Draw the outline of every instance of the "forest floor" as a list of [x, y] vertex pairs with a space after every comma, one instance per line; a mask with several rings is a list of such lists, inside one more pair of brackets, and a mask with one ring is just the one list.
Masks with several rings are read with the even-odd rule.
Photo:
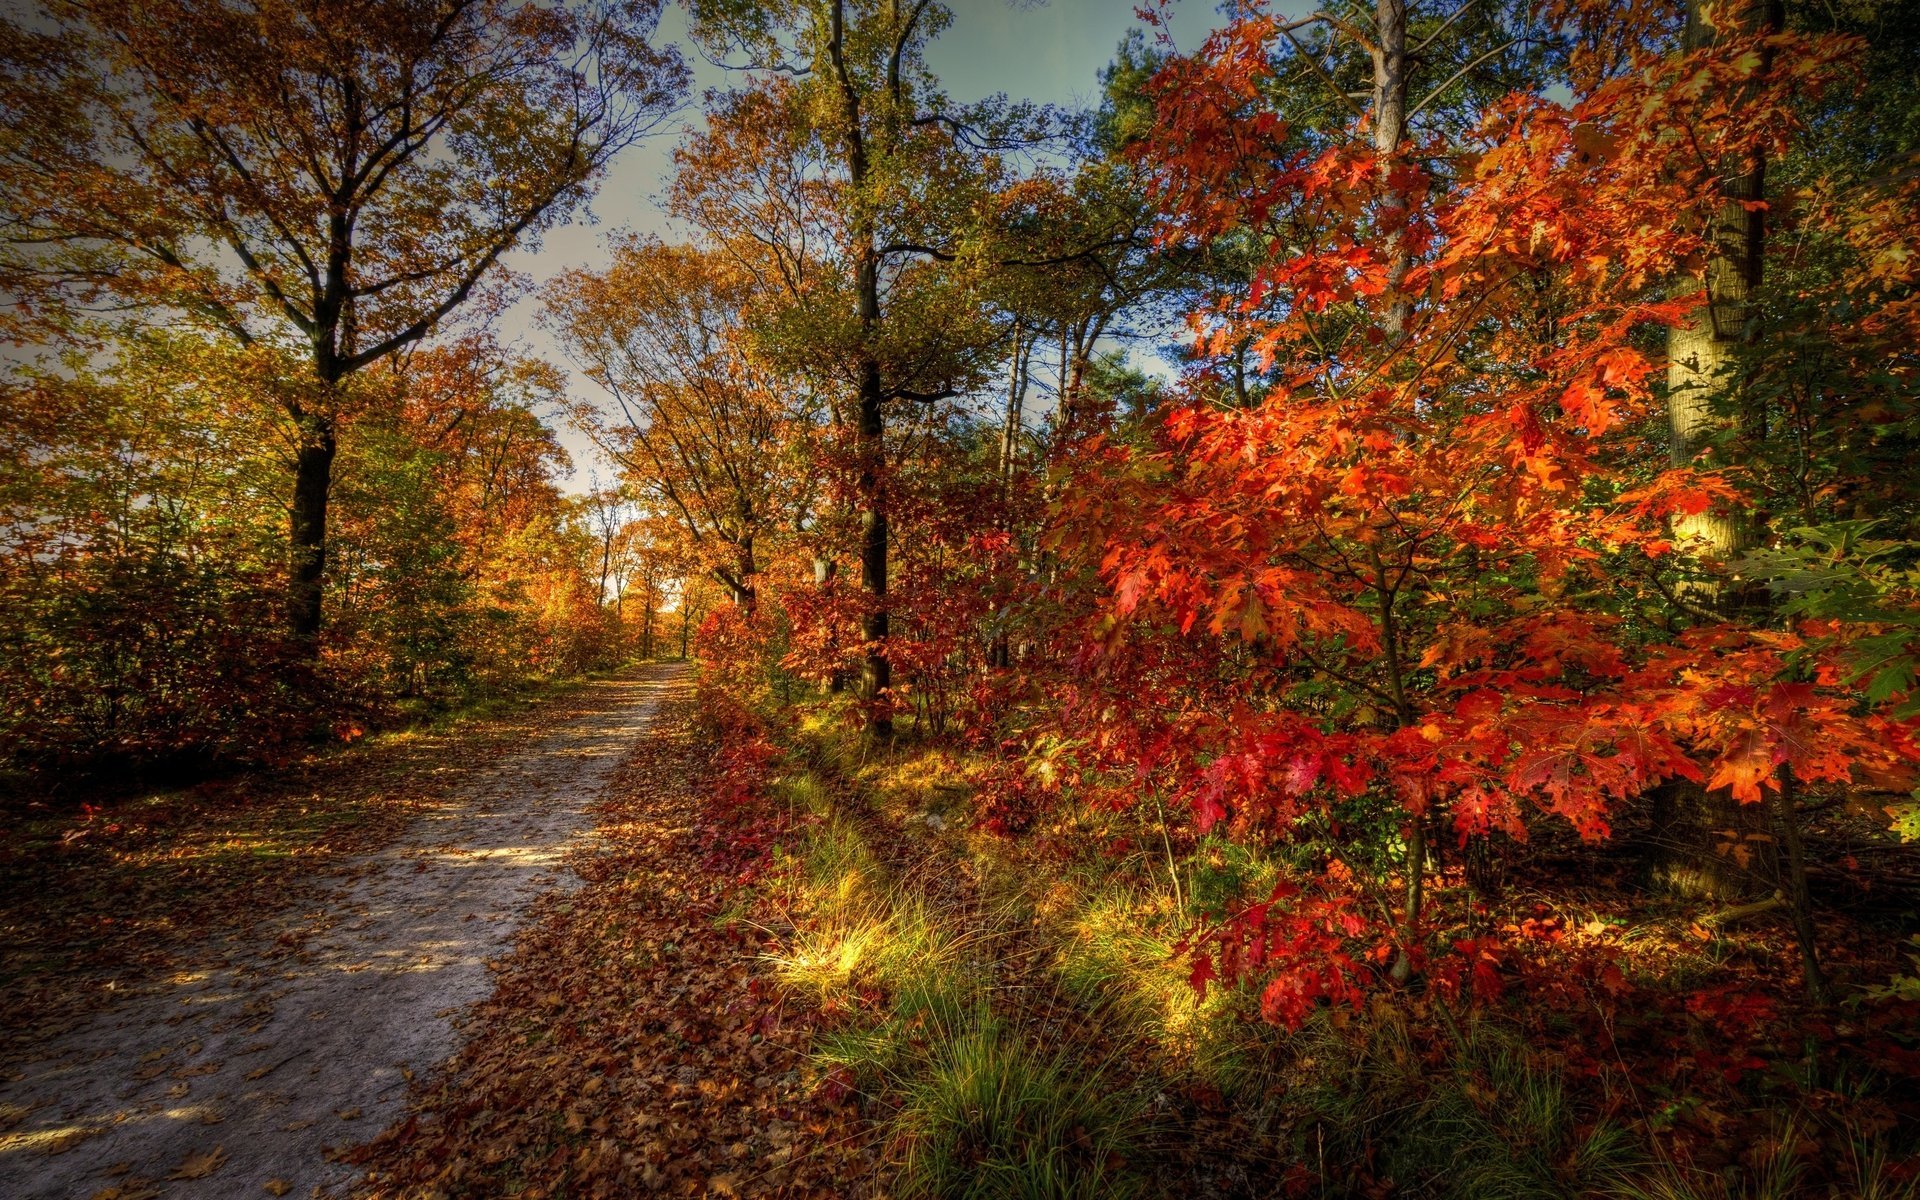
[[[1790, 947], [1773, 924], [1727, 939], [1674, 904], [1566, 920], [1582, 937], [1616, 939], [1636, 1008], [1606, 1018], [1613, 1063], [1574, 1072], [1581, 1038], [1513, 1014], [1423, 1026], [1442, 1007], [1420, 996], [1376, 996], [1364, 1011], [1329, 1010], [1285, 1038], [1248, 1014], [1248, 995], [1216, 987], [1201, 1002], [1173, 940], [1185, 919], [1153, 882], [1151, 848], [1117, 857], [1115, 828], [1090, 825], [1054, 842], [1108, 847], [1091, 855], [1038, 854], [974, 820], [988, 759], [909, 739], [877, 751], [830, 705], [759, 717], [695, 701], [693, 671], [663, 666], [574, 689], [514, 718], [309, 769], [272, 786], [186, 800], [174, 818], [126, 805], [73, 826], [79, 837], [0, 857], [0, 931], [6, 934], [7, 1065], [0, 1072], [0, 1196], [112, 1199], [260, 1195], [395, 1200], [573, 1200], [650, 1195], [878, 1200], [894, 1195], [1187, 1196], [1202, 1200], [1278, 1195], [1729, 1196], [1713, 1172], [1756, 1170], [1842, 1182], [1808, 1196], [1912, 1196], [1885, 1136], [1913, 1111], [1909, 1092], [1800, 1079]], [[1894, 1065], [1882, 1016], [1854, 1007], [1822, 1036], [1856, 1060]], [[1700, 1189], [1638, 1148], [1649, 1130], [1702, 1166]], [[1856, 976], [1862, 938], [1835, 929], [1837, 963]], [[1244, 865], [1206, 860], [1188, 872], [1187, 891]], [[1739, 1002], [1752, 1029], [1730, 1031], [1722, 993]], [[1514, 884], [1516, 906], [1541, 911], [1543, 894]], [[1060, 820], [1123, 820], [1092, 810]]]
[[110, 811], [60, 839], [67, 853], [12, 854], [0, 867], [8, 947], [6, 1068], [0, 1074], [0, 1193], [14, 1198], [307, 1195], [347, 1184], [357, 1172], [334, 1152], [369, 1138], [401, 1113], [411, 1082], [448, 1057], [461, 1039], [456, 1017], [494, 989], [490, 960], [506, 952], [536, 896], [578, 886], [561, 862], [593, 825], [592, 807], [647, 728], [664, 693], [684, 691], [685, 669], [657, 666], [624, 678], [588, 683], [522, 715], [314, 766], [256, 791], [232, 780], [200, 796], [192, 826], [163, 806]]
[[350, 1157], [367, 1171], [355, 1195], [365, 1200], [506, 1196], [527, 1200], [654, 1195], [875, 1200], [887, 1194], [881, 1135], [846, 1089], [823, 1084], [812, 1053], [826, 1016], [781, 980], [776, 953], [795, 928], [772, 898], [782, 875], [764, 871], [790, 827], [785, 814], [762, 811], [748, 794], [732, 794], [716, 734], [697, 717], [691, 677], [678, 677], [664, 692], [651, 731], [604, 792], [596, 837], [581, 842], [568, 863], [585, 881], [577, 891], [544, 895], [536, 904], [513, 954], [498, 963], [497, 988], [474, 1012], [466, 1042], [448, 1066], [417, 1089], [410, 1114]]

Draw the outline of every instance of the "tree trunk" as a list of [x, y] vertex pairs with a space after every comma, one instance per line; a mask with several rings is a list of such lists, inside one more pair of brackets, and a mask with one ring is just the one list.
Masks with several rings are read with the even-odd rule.
[[1777, 843], [1761, 806], [1736, 804], [1726, 792], [1709, 793], [1693, 781], [1675, 778], [1662, 783], [1651, 792], [1650, 825], [1645, 859], [1653, 887], [1683, 898], [1734, 901], [1749, 899], [1771, 887], [1776, 875]]
[[[1406, 0], [1377, 0], [1376, 15], [1378, 42], [1372, 53], [1374, 82], [1370, 120], [1371, 140], [1383, 181], [1393, 169], [1405, 134], [1409, 93]], [[1403, 908], [1402, 946], [1389, 975], [1402, 984], [1411, 978], [1414, 969], [1411, 951], [1422, 917], [1427, 850], [1424, 814], [1410, 816], [1405, 866], [1406, 880]], [[1388, 260], [1388, 307], [1381, 324], [1391, 344], [1403, 337], [1410, 307], [1399, 289], [1410, 267], [1402, 226], [1411, 207], [1410, 199], [1388, 191], [1380, 217], [1388, 229], [1384, 247]], [[1382, 621], [1386, 647], [1396, 682], [1397, 719], [1405, 726], [1410, 717], [1398, 680], [1398, 640], [1394, 632], [1393, 596], [1383, 589]]]
[[[1726, 456], [1713, 448], [1717, 439], [1755, 432], [1737, 409], [1720, 399], [1740, 387], [1733, 375], [1737, 350], [1751, 339], [1747, 309], [1753, 292], [1761, 283], [1765, 242], [1764, 213], [1746, 206], [1764, 199], [1765, 162], [1757, 157], [1749, 163], [1731, 164], [1707, 232], [1709, 255], [1703, 278], [1683, 281], [1681, 294], [1699, 297], [1700, 304], [1685, 324], [1670, 328], [1667, 341], [1671, 463], [1676, 466], [1721, 464]], [[1753, 544], [1752, 513], [1718, 507], [1699, 514], [1675, 515], [1672, 525], [1676, 543], [1704, 563], [1721, 569]], [[1722, 581], [1712, 580], [1683, 583], [1680, 593], [1697, 606], [1718, 611], [1736, 607], [1742, 598]], [[1685, 46], [1690, 52], [1713, 44], [1719, 32], [1708, 23], [1698, 0], [1689, 3]], [[1777, 0], [1758, 0], [1740, 14], [1741, 23], [1777, 28], [1782, 18]]]
[[608, 581], [612, 563], [614, 535], [610, 527], [603, 537], [603, 546], [597, 597], [597, 603], [604, 606], [607, 599]]
[[1812, 919], [1812, 904], [1807, 880], [1804, 842], [1799, 823], [1795, 784], [1790, 771], [1783, 767], [1778, 774], [1779, 789], [1769, 792], [1768, 801], [1773, 813], [1775, 829], [1784, 852], [1779, 858], [1784, 869], [1780, 887], [1788, 903], [1801, 955], [1804, 985], [1809, 1001], [1823, 1007], [1831, 1002], [1830, 990], [1819, 962], [1816, 931]]
[[[824, 589], [837, 574], [837, 564], [830, 558], [817, 555], [812, 560], [814, 580], [816, 586]], [[837, 667], [830, 669], [824, 682], [826, 694], [840, 694], [846, 690], [847, 673]], [[830, 624], [828, 632], [830, 649], [837, 652], [839, 641], [837, 628]]]
[[1020, 327], [1015, 325], [1008, 395], [1005, 406], [999, 453], [999, 468], [1002, 484], [1003, 497], [1010, 500], [1017, 466], [1018, 442], [1023, 426], [1024, 402], [1028, 384], [1027, 373], [1029, 349]]
[[655, 610], [657, 601], [655, 583], [650, 571], [645, 580], [643, 599], [644, 607], [642, 641], [642, 657], [648, 659], [653, 658], [654, 624]]
[[337, 449], [335, 429], [331, 418], [308, 415], [300, 418], [301, 440], [296, 457], [294, 485], [289, 512], [288, 619], [292, 640], [303, 657], [315, 657], [322, 623], [327, 520], [332, 468]]
[[[1687, 322], [1668, 331], [1668, 380], [1672, 465], [1721, 465], [1731, 458], [1718, 441], [1765, 436], [1765, 416], [1742, 397], [1745, 381], [1736, 377], [1738, 352], [1754, 339], [1749, 306], [1764, 277], [1765, 209], [1750, 207], [1765, 200], [1766, 161], [1760, 156], [1727, 165], [1718, 204], [1706, 232], [1709, 245], [1704, 277], [1683, 285], [1700, 303]], [[1820, 967], [1793, 778], [1783, 767], [1778, 790], [1768, 792], [1765, 821], [1757, 805], [1739, 805], [1723, 793], [1685, 793], [1699, 802], [1698, 825], [1731, 827], [1735, 837], [1758, 844], [1771, 841], [1766, 855], [1793, 917], [1807, 994], [1817, 1005], [1829, 1002], [1829, 990]], [[1720, 571], [1755, 544], [1759, 526], [1754, 513], [1743, 509], [1716, 509], [1694, 515], [1677, 515], [1672, 522], [1676, 543], [1704, 563]], [[1765, 593], [1719, 577], [1682, 584], [1681, 595], [1700, 608], [1724, 613], [1765, 608]], [[1735, 14], [1741, 26], [1747, 30], [1777, 31], [1784, 21], [1780, 0], [1752, 0]], [[1719, 35], [1699, 0], [1691, 0], [1684, 45], [1689, 52], [1712, 45]], [[1656, 798], [1656, 832], [1683, 854], [1700, 831], [1681, 820], [1662, 820], [1664, 805]], [[1760, 66], [1763, 74], [1771, 68], [1770, 51]], [[1770, 823], [1772, 839], [1763, 832]]]
[[[888, 527], [883, 479], [885, 460], [884, 389], [874, 345], [881, 321], [880, 256], [874, 216], [864, 209], [869, 178], [867, 135], [859, 84], [847, 65], [845, 0], [834, 0], [830, 8], [828, 53], [840, 91], [843, 148], [848, 179], [860, 210], [852, 231], [860, 344], [855, 364], [857, 375], [857, 501], [861, 514], [861, 584], [869, 599], [861, 627], [866, 644], [859, 692], [867, 707], [867, 732], [884, 740], [893, 734], [890, 712], [890, 663], [885, 654], [889, 623], [885, 600], [888, 581]], [[899, 64], [910, 30], [899, 30], [889, 78], [897, 85]], [[883, 151], [890, 148], [897, 130], [897, 113], [882, 123]], [[893, 9], [889, 25], [898, 27], [899, 12]]]
[[[1016, 491], [1019, 439], [1022, 429], [1030, 350], [1020, 327], [1015, 325], [1008, 395], [1005, 406], [999, 458], [1005, 531], [1012, 534], [1014, 524], [1012, 506]], [[1010, 666], [1010, 645], [1004, 623], [996, 632], [989, 647], [988, 662], [990, 668], [1004, 670]]]
[[751, 613], [756, 605], [757, 591], [754, 581], [757, 571], [753, 536], [749, 534], [741, 537], [736, 543], [736, 576], [728, 585], [735, 603]]
[[[1371, 136], [1383, 179], [1390, 173], [1405, 135], [1409, 92], [1406, 0], [1378, 0], [1376, 12], [1379, 40], [1373, 52], [1374, 79]], [[1380, 219], [1391, 227], [1386, 239], [1388, 262], [1387, 291], [1389, 303], [1382, 325], [1391, 342], [1400, 340], [1411, 308], [1400, 289], [1411, 266], [1402, 227], [1411, 208], [1410, 198], [1389, 193]]]
[[890, 708], [890, 663], [885, 652], [890, 623], [886, 603], [888, 583], [888, 526], [881, 475], [884, 469], [884, 424], [878, 363], [870, 360], [862, 365], [858, 434], [860, 447], [858, 489], [862, 505], [861, 583], [870, 604], [861, 624], [866, 645], [859, 694], [868, 707], [868, 733], [879, 739], [891, 738], [893, 731]]

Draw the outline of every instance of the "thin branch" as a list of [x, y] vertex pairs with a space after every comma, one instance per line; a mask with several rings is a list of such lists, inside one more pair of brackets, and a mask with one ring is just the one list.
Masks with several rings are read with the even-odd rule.
[[1365, 118], [1365, 112], [1354, 100], [1352, 95], [1342, 90], [1333, 77], [1303, 43], [1296, 39], [1290, 28], [1283, 28], [1281, 32], [1303, 60], [1307, 62], [1314, 72], [1333, 92], [1356, 118]]
[[1474, 69], [1519, 43], [1520, 38], [1513, 38], [1501, 45], [1481, 55], [1462, 67], [1435, 89], [1408, 114], [1406, 121], [1410, 122], [1416, 117], [1430, 104], [1442, 96], [1448, 89]]

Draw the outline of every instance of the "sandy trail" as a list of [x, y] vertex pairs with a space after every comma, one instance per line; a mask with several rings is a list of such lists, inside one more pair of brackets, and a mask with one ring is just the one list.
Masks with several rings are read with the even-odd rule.
[[577, 884], [560, 860], [593, 825], [590, 806], [643, 732], [674, 669], [657, 667], [642, 677], [596, 684], [595, 702], [536, 744], [508, 758], [433, 809], [397, 843], [369, 856], [319, 903], [263, 924], [247, 942], [218, 946], [203, 969], [128, 1001], [44, 1045], [32, 1061], [8, 1064], [0, 1074], [0, 1112], [31, 1110], [0, 1139], [0, 1196], [16, 1198], [313, 1196], [351, 1182], [355, 1169], [328, 1161], [327, 1150], [363, 1142], [399, 1116], [411, 1077], [427, 1072], [456, 1049], [459, 1011], [491, 991], [487, 960], [505, 952], [529, 904], [543, 889]]

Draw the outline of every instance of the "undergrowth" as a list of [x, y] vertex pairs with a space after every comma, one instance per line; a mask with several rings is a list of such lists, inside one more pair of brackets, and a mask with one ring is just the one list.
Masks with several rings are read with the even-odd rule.
[[[900, 1195], [974, 1200], [1075, 1200], [1140, 1194], [1141, 1181], [1131, 1168], [1146, 1130], [1144, 1098], [1111, 1072], [1060, 1047], [1047, 1047], [1009, 1018], [1008, 964], [998, 958], [1011, 930], [1013, 911], [972, 906], [901, 877], [881, 862], [863, 825], [838, 808], [831, 785], [815, 770], [800, 765], [773, 783], [772, 794], [810, 817], [801, 840], [787, 856], [795, 929], [770, 956], [778, 979], [838, 1019], [815, 1040], [814, 1061], [824, 1087], [860, 1097], [881, 1127]], [[857, 774], [857, 757], [834, 759], [845, 747], [825, 747], [820, 761]]]
[[[931, 1197], [1083, 1197], [1169, 1194], [1430, 1197], [1440, 1200], [1808, 1200], [1832, 1197], [1917, 1200], [1912, 1175], [1885, 1137], [1818, 1113], [1780, 1126], [1769, 1144], [1712, 1169], [1671, 1161], [1614, 1073], [1571, 1078], [1562, 1062], [1497, 1006], [1475, 1007], [1426, 992], [1376, 996], [1364, 1009], [1322, 1007], [1296, 1032], [1261, 1020], [1259, 998], [1244, 986], [1192, 987], [1181, 942], [1197, 923], [1270, 886], [1289, 866], [1223, 842], [1205, 843], [1178, 861], [1149, 828], [1123, 828], [1111, 812], [1060, 813], [1057, 844], [1130, 847], [1122, 854], [1036, 855], [1035, 840], [992, 836], [971, 817], [972, 786], [985, 760], [904, 736], [884, 750], [855, 737], [830, 703], [788, 711], [789, 746], [770, 795], [799, 817], [800, 836], [780, 852], [792, 925], [772, 955], [776, 977], [827, 1016], [812, 1048], [819, 1087], [859, 1100], [883, 1143], [899, 1195]], [[1809, 1174], [1805, 1132], [1823, 1120], [1825, 1143], [1854, 1146], [1850, 1161]]]

